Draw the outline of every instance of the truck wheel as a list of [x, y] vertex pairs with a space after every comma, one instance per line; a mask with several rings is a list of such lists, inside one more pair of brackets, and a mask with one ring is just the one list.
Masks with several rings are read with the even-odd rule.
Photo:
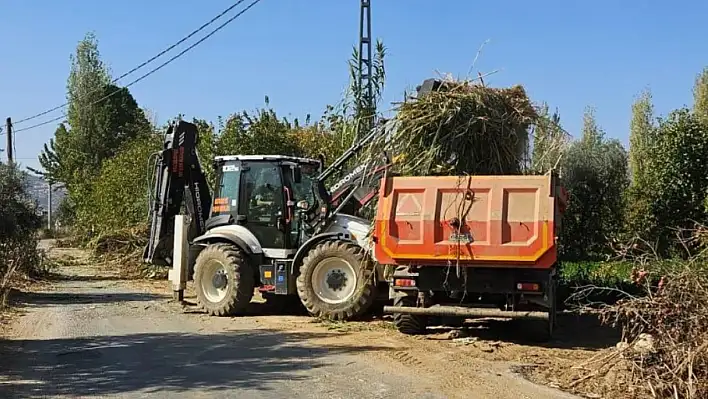
[[365, 251], [360, 247], [352, 243], [343, 241], [326, 241], [315, 246], [304, 259], [296, 282], [298, 294], [302, 303], [311, 315], [336, 320], [349, 320], [362, 315], [369, 309], [376, 297], [376, 283], [372, 277], [373, 268], [366, 258]]
[[[424, 333], [428, 324], [428, 320], [426, 316], [394, 313], [393, 315], [394, 325], [398, 330], [400, 332], [407, 335], [416, 335]], [[410, 307], [415, 307], [416, 298], [409, 296], [395, 296], [393, 306]]]
[[222, 243], [209, 245], [201, 251], [196, 260], [194, 274], [194, 284], [198, 303], [208, 314], [220, 316], [231, 315], [244, 310], [250, 302], [254, 293], [254, 276], [251, 267], [248, 263], [242, 251], [234, 245]]
[[548, 311], [548, 321], [546, 327], [546, 336], [547, 340], [552, 340], [554, 334], [557, 321], [557, 288], [558, 284], [556, 279], [552, 279], [550, 284], [549, 303], [550, 307]]
[[549, 306], [547, 311], [548, 315], [548, 319], [543, 321], [534, 321], [535, 327], [531, 329], [530, 337], [535, 341], [540, 342], [547, 342], [553, 340], [557, 319], [557, 299], [556, 295], [557, 289], [557, 280], [552, 280], [548, 290]]

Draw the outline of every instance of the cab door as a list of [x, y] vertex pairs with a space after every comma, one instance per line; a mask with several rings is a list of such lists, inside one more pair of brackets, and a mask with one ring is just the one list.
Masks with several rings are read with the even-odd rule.
[[288, 238], [288, 231], [285, 226], [284, 219], [286, 207], [282, 172], [280, 166], [273, 162], [242, 162], [242, 170], [240, 182], [239, 214], [245, 216], [244, 224], [258, 239], [266, 256], [274, 258], [287, 258]]

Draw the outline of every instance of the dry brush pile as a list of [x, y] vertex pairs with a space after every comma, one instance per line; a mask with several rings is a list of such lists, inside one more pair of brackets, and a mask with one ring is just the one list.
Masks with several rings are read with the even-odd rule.
[[146, 267], [142, 259], [143, 251], [148, 242], [149, 232], [146, 225], [139, 225], [137, 226], [124, 228], [100, 233], [89, 240], [86, 246], [97, 260], [103, 262], [105, 266], [118, 268], [125, 277], [146, 276], [156, 277], [155, 269]]
[[571, 391], [615, 396], [622, 392], [622, 397], [635, 398], [708, 398], [708, 259], [704, 252], [683, 262], [643, 262], [633, 270], [630, 279], [637, 286], [641, 288], [636, 295], [624, 294], [624, 298], [599, 310], [600, 321], [605, 325], [618, 329], [621, 333], [621, 340], [615, 347], [602, 351], [591, 359], [572, 368], [577, 372], [568, 374], [566, 387]]
[[[708, 398], [708, 269], [703, 260], [694, 259], [682, 268], [671, 270], [661, 276], [657, 285], [647, 283], [646, 296], [625, 299], [603, 310], [601, 318], [604, 323], [621, 328], [623, 339], [611, 356], [621, 362], [628, 374], [627, 379], [636, 389], [640, 397], [649, 395], [660, 398]], [[651, 279], [652, 274], [643, 271], [635, 275], [639, 282]]]

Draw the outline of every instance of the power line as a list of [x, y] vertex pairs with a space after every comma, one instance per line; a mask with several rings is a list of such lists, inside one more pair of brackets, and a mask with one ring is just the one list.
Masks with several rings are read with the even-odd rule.
[[62, 115], [60, 116], [50, 120], [32, 125], [31, 126], [20, 129], [15, 130], [15, 132], [19, 132], [33, 129], [41, 126], [46, 125], [59, 120], [63, 119], [67, 116], [66, 115]]
[[[113, 96], [122, 90], [131, 86], [139, 82], [153, 74], [174, 61], [195, 47], [203, 42], [214, 34], [239, 17], [262, 0], [255, 0], [248, 5], [248, 6], [220, 25], [205, 36], [165, 62], [124, 86], [89, 104], [91, 106], [99, 103]], [[54, 122], [66, 117], [66, 115], [62, 115], [62, 116], [24, 128], [13, 131], [16, 133], [28, 130]]]
[[[235, 3], [207, 22], [178, 41], [144, 62], [125, 73], [112, 81], [113, 84], [142, 68], [173, 49], [204, 29], [245, 1], [246, 0], [240, 0]], [[14, 125], [28, 121], [47, 114], [62, 108], [68, 105], [68, 101], [60, 105], [47, 110], [14, 122]], [[62, 117], [46, 122], [49, 123], [62, 118]], [[87, 94], [92, 94], [96, 92], [95, 89]], [[41, 126], [41, 125], [36, 125], [25, 129]]]

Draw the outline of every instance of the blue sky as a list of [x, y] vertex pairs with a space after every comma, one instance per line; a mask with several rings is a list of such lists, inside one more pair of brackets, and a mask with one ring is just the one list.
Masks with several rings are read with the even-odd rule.
[[[563, 125], [574, 135], [580, 130], [584, 107], [595, 106], [598, 120], [608, 135], [627, 142], [631, 103], [639, 91], [650, 86], [659, 115], [692, 103], [692, 87], [696, 75], [708, 62], [708, 42], [703, 24], [708, 13], [708, 1], [673, 1], [597, 0], [592, 2], [566, 1], [372, 0], [373, 37], [381, 38], [388, 48], [387, 67], [388, 78], [383, 107], [401, 98], [403, 91], [440, 72], [466, 76], [480, 45], [488, 39], [474, 71], [500, 71], [484, 80], [495, 87], [522, 83], [534, 101], [545, 101], [560, 110]], [[140, 105], [154, 111], [161, 122], [180, 114], [215, 120], [217, 116], [262, 106], [265, 95], [281, 116], [320, 116], [326, 104], [337, 103], [348, 79], [346, 62], [358, 40], [359, 0], [264, 0], [241, 17], [175, 62], [130, 89]], [[116, 77], [155, 54], [227, 7], [233, 1], [213, 0], [198, 2], [155, 0], [126, 0], [119, 2], [79, 0], [0, 0], [0, 54], [0, 116], [17, 120], [63, 103], [71, 53], [87, 31], [95, 31], [103, 58]], [[25, 165], [37, 167], [36, 156], [55, 129], [54, 124], [17, 134], [17, 158]], [[127, 83], [148, 68], [120, 82]], [[5, 137], [1, 135], [0, 148], [5, 147]], [[58, 110], [46, 119], [60, 115]]]

